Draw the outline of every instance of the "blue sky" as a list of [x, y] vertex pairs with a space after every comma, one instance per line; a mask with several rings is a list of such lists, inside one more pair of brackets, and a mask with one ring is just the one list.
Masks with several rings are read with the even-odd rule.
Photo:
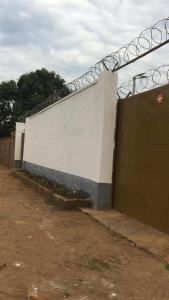
[[[147, 27], [152, 25], [160, 19], [168, 17], [166, 14], [168, 12], [169, 4], [168, 0], [103, 0], [31, 0], [27, 1], [21, 0], [0, 0], [0, 81], [5, 80], [16, 79], [23, 73], [44, 67], [59, 74], [69, 82], [85, 72], [93, 64], [103, 57], [116, 50], [131, 40]], [[120, 72], [120, 79], [124, 81], [133, 75], [149, 68], [169, 63], [168, 54], [169, 46], [164, 48], [149, 56], [137, 63], [125, 69]]]

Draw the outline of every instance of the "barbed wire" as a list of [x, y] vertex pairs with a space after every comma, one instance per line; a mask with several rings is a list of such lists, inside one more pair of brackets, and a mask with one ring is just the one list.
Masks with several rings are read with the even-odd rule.
[[156, 23], [152, 26], [146, 29], [136, 38], [132, 39], [130, 43], [125, 45], [118, 50], [105, 57], [92, 66], [88, 71], [78, 78], [67, 84], [68, 88], [73, 92], [78, 90], [98, 79], [103, 70], [107, 69], [108, 70], [116, 71], [120, 69], [153, 51], [161, 47], [169, 42], [169, 17], [161, 20]]
[[169, 64], [166, 64], [154, 69], [147, 70], [145, 73], [141, 73], [136, 75], [130, 80], [121, 84], [118, 88], [117, 92], [119, 100], [142, 92], [148, 90], [164, 85], [169, 84]]
[[[67, 84], [66, 83], [67, 90], [65, 96], [70, 93], [76, 91], [97, 80], [102, 72], [105, 70], [111, 70], [114, 72], [120, 69], [153, 51], [161, 47], [169, 42], [169, 17], [168, 17], [159, 21], [152, 26], [144, 30], [138, 37], [133, 39], [130, 43], [122, 47], [118, 50], [100, 60], [88, 70], [88, 71], [78, 78]], [[147, 89], [147, 90], [163, 84], [168, 83], [169, 70], [162, 72], [160, 68], [168, 68], [169, 64], [155, 69], [150, 70], [141, 78], [140, 76], [140, 81], [138, 83], [138, 76], [135, 82], [135, 92], [138, 93]], [[38, 105], [33, 109], [27, 112], [24, 116], [20, 117], [20, 120], [25, 120], [25, 118], [41, 110], [51, 104], [61, 99], [60, 93], [56, 92], [43, 102]], [[133, 79], [123, 84], [118, 88], [118, 94], [119, 98], [126, 98], [129, 94], [133, 94]], [[163, 79], [162, 73], [165, 77]]]
[[[169, 83], [169, 64], [167, 64], [157, 68], [148, 70], [144, 73], [142, 73], [135, 75], [132, 79], [128, 81], [123, 83], [118, 87], [117, 92], [118, 99], [122, 99], [134, 95], [132, 94], [137, 94], [147, 90], [149, 90]], [[62, 89], [56, 92], [31, 110], [27, 111], [25, 115], [21, 116], [18, 120], [18, 121], [23, 122], [25, 122], [25, 119], [37, 113], [43, 109], [56, 102], [62, 99], [62, 97], [69, 95], [69, 90], [66, 90], [64, 86]]]

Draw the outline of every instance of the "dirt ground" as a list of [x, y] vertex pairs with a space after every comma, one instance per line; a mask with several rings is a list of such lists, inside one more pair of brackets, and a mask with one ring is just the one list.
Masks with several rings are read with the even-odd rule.
[[103, 227], [88, 216], [78, 211], [63, 211], [59, 210], [45, 202], [44, 198], [16, 179], [12, 177], [6, 167], [0, 166], [0, 300], [16, 299], [21, 299], [25, 300], [33, 298], [27, 296], [32, 294], [36, 298], [40, 300], [57, 300], [55, 299], [82, 300], [127, 299], [152, 299], [156, 300], [169, 299], [169, 271], [165, 270], [165, 266], [157, 260], [141, 250], [136, 248], [116, 234], [112, 234]]

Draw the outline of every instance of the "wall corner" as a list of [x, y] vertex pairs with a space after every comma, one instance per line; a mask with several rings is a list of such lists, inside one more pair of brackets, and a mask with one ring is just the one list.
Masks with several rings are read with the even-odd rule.
[[115, 139], [116, 121], [117, 109], [117, 95], [118, 77], [118, 73], [113, 73], [110, 69], [109, 71], [104, 71], [101, 75], [99, 80], [100, 90], [102, 93], [103, 108], [102, 115], [103, 122], [102, 127], [102, 136], [100, 152], [100, 157], [99, 176], [98, 180], [99, 182], [99, 186], [97, 198], [97, 209], [108, 209], [112, 207], [112, 190], [113, 166], [114, 157]]

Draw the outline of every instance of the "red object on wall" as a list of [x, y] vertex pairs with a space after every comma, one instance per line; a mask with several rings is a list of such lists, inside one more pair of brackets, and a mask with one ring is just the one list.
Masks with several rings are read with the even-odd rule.
[[159, 94], [156, 99], [158, 101], [156, 102], [160, 104], [161, 102], [162, 104], [162, 102], [164, 98], [163, 94]]

